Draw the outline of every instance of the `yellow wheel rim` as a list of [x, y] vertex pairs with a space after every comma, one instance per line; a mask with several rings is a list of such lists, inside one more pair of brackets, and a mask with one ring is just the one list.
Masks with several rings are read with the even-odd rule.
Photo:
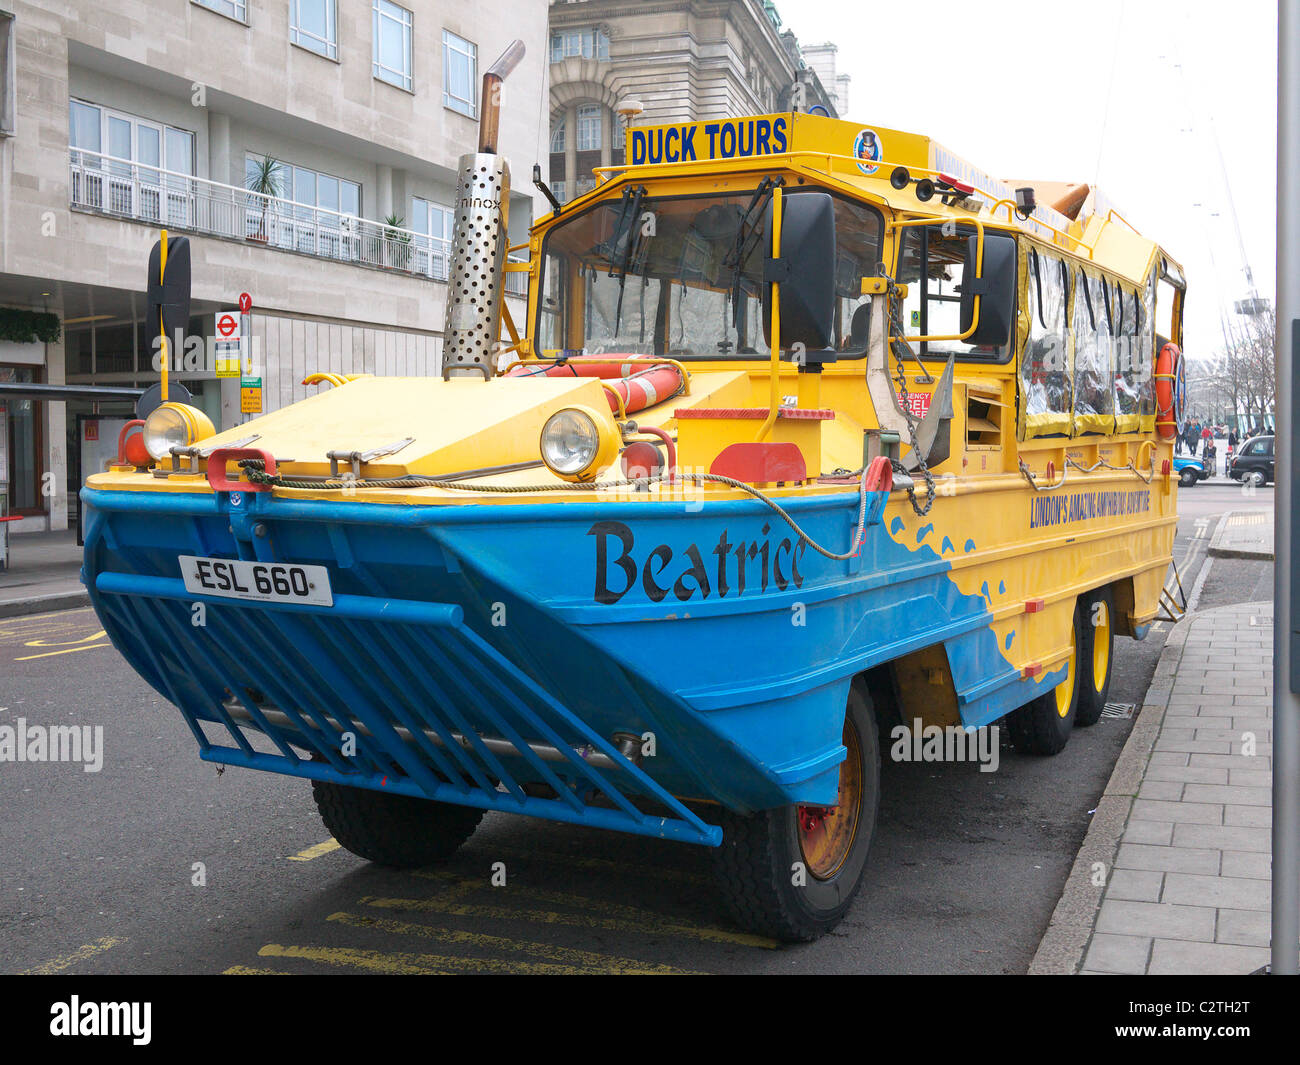
[[1070, 710], [1073, 699], [1075, 661], [1076, 655], [1076, 627], [1072, 624], [1070, 636], [1070, 650], [1066, 662], [1066, 676], [1055, 690], [1056, 707], [1059, 716], [1063, 718], [1067, 716]]
[[838, 803], [834, 808], [801, 806], [797, 810], [800, 848], [808, 870], [819, 880], [829, 879], [838, 871], [848, 857], [857, 833], [861, 810], [863, 789], [860, 746], [856, 730], [847, 720], [843, 732], [843, 742], [849, 753], [840, 767]]
[[1096, 605], [1100, 606], [1101, 621], [1094, 626], [1093, 647], [1093, 676], [1094, 690], [1099, 692], [1105, 687], [1109, 666], [1110, 644], [1110, 633], [1109, 610], [1106, 604], [1103, 602]]

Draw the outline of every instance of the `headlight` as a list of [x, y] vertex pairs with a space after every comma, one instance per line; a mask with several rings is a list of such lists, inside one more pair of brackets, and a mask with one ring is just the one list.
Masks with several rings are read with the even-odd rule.
[[146, 419], [143, 431], [145, 447], [153, 459], [160, 460], [168, 456], [173, 446], [189, 446], [216, 433], [211, 421], [201, 410], [185, 404], [168, 402], [155, 409]]
[[559, 411], [548, 419], [541, 432], [540, 447], [543, 460], [552, 471], [567, 480], [590, 480], [611, 460], [619, 445], [619, 436], [593, 412], [585, 408], [573, 407]]

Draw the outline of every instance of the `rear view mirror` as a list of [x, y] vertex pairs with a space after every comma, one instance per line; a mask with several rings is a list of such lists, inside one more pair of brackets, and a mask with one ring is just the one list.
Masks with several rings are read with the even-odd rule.
[[984, 237], [983, 264], [980, 278], [976, 278], [977, 249], [978, 236], [970, 236], [966, 241], [962, 290], [960, 300], [960, 331], [964, 335], [973, 325], [975, 296], [980, 296], [979, 321], [973, 333], [964, 340], [972, 346], [1003, 347], [1009, 342], [1012, 333], [1017, 273], [1017, 248], [1014, 236], [987, 232]]
[[[780, 282], [780, 344], [784, 350], [801, 343], [809, 351], [828, 349], [833, 345], [836, 296], [836, 238], [834, 205], [831, 195], [824, 193], [808, 192], [782, 196], [780, 259], [772, 264], [763, 280]], [[765, 342], [771, 343], [771, 287], [766, 283], [763, 287], [763, 317]], [[773, 232], [774, 197], [767, 204], [764, 230], [768, 235]]]

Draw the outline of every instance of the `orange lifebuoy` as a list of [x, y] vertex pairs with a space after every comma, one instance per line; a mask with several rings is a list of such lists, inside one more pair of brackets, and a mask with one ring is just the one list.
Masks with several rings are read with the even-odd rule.
[[[619, 357], [641, 359], [645, 357], [631, 354], [625, 356], [601, 354], [572, 357], [560, 363], [542, 368], [532, 365], [520, 365], [511, 368], [505, 376], [531, 376], [597, 378], [609, 382], [609, 387], [618, 393], [628, 414], [638, 412], [680, 393], [684, 383], [681, 371], [672, 364], [654, 365], [640, 371], [636, 368], [644, 363], [619, 363]], [[606, 395], [613, 411], [618, 412], [618, 401], [608, 391]]]
[[1180, 348], [1170, 341], [1162, 347], [1157, 357], [1155, 369], [1156, 413], [1156, 429], [1161, 438], [1167, 441], [1174, 440], [1182, 419], [1185, 396], [1185, 369]]

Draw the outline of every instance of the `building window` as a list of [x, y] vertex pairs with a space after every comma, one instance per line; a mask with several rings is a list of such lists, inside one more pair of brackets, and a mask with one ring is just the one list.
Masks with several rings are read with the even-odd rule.
[[565, 203], [567, 200], [567, 186], [564, 180], [550, 182], [550, 188], [553, 194], [560, 203]]
[[332, 59], [338, 58], [336, 11], [335, 0], [291, 0], [290, 12], [291, 24], [291, 42]]
[[[274, 184], [279, 198], [292, 201], [296, 205], [354, 217], [360, 215], [360, 184], [340, 178], [280, 161], [275, 168]], [[263, 157], [249, 153], [246, 157], [245, 174], [246, 182], [256, 171]]]
[[551, 34], [551, 62], [559, 62], [566, 58], [579, 56], [590, 59], [609, 60], [609, 40], [607, 35], [596, 28], [582, 29], [558, 31]]
[[193, 209], [194, 133], [74, 99], [69, 104], [69, 142], [72, 171], [71, 201], [73, 205], [179, 226], [189, 226]]
[[226, 16], [247, 25], [247, 7], [246, 0], [192, 0], [192, 2]]
[[476, 45], [444, 29], [443, 34], [443, 71], [444, 105], [472, 118], [477, 117], [477, 94], [476, 90], [477, 74], [477, 49]]
[[386, 0], [375, 0], [373, 11], [373, 76], [409, 91], [413, 91], [412, 64], [412, 12]]
[[603, 115], [601, 105], [588, 105], [577, 108], [577, 151], [584, 151], [599, 150], [602, 146], [602, 135]]
[[6, 12], [0, 11], [0, 136], [13, 135], [14, 129], [15, 87], [13, 29], [13, 16]]
[[419, 197], [413, 197], [411, 230], [428, 239], [416, 241], [414, 266], [417, 271], [438, 280], [447, 280], [449, 276], [449, 252], [454, 226], [454, 213], [452, 209]]
[[551, 154], [562, 153], [566, 150], [566, 117], [562, 114], [552, 121], [550, 149]]

